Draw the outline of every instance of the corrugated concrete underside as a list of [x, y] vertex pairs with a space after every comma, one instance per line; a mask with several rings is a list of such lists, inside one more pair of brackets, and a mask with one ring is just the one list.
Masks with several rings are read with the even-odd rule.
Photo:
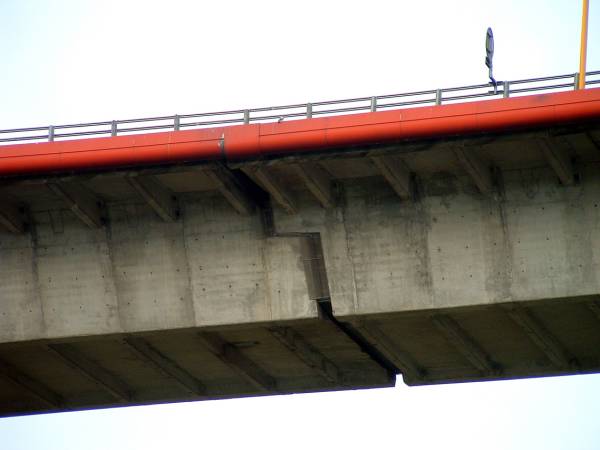
[[[460, 142], [489, 174], [476, 172], [458, 156], [456, 142], [414, 143], [344, 152], [312, 158], [291, 158], [232, 167], [229, 176], [260, 186], [271, 194], [273, 230], [266, 226], [263, 202], [251, 214], [239, 214], [244, 202], [205, 166], [158, 168], [141, 173], [120, 172], [25, 180], [4, 180], [0, 196], [25, 207], [28, 217], [25, 233], [0, 232], [0, 415], [138, 404], [393, 385], [396, 372], [410, 385], [592, 372], [600, 370], [600, 158], [598, 126], [559, 135], [517, 135]], [[165, 222], [165, 210], [132, 187], [131, 175], [150, 177], [160, 186], [177, 197], [179, 213]], [[410, 172], [415, 194], [402, 199], [373, 161], [379, 157], [398, 158]], [[56, 194], [73, 182], [102, 204], [103, 223], [91, 227], [85, 211], [90, 206]], [[538, 146], [540, 139], [555, 145], [550, 157]], [[488, 175], [492, 189], [483, 193]], [[269, 174], [257, 177], [257, 167]], [[276, 179], [280, 192], [268, 182]]]
[[[231, 362], [214, 354], [198, 330], [181, 330], [137, 335], [164, 359], [160, 364], [175, 365], [187, 375], [171, 374], [135, 349], [124, 336], [106, 336], [74, 340], [31, 343], [23, 345], [5, 345], [0, 350], [2, 361], [34, 381], [42, 380], [46, 390], [41, 391], [21, 379], [0, 381], [0, 402], [2, 414], [14, 414], [41, 411], [84, 409], [98, 407], [238, 397], [270, 394], [304, 392], [392, 385], [393, 378], [364, 354], [340, 332], [326, 323], [313, 321], [294, 324], [291, 329], [308, 344], [340, 371], [340, 379], [330, 379], [319, 370], [311, 367], [295, 352], [281, 343], [267, 326], [237, 327], [219, 331], [218, 335], [245, 358], [240, 369], [235, 365], [241, 363], [233, 357]], [[70, 361], [67, 356], [81, 355], [109, 373], [103, 383], [93, 378], [99, 374], [87, 375], [82, 369], [80, 360]], [[124, 395], [114, 393], [106, 386], [118, 379]], [[249, 369], [249, 364], [255, 364], [257, 373]]]

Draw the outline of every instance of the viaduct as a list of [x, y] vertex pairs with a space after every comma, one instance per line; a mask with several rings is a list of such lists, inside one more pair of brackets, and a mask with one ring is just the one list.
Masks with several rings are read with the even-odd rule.
[[[384, 103], [385, 97], [372, 99], [365, 112], [324, 104], [291, 105], [304, 111], [282, 116], [276, 108], [240, 112], [239, 122], [188, 116], [171, 117], [170, 132], [134, 120], [83, 125], [110, 135], [91, 138], [66, 126], [45, 128], [45, 142], [11, 144], [0, 147], [0, 415], [11, 415], [190, 400], [392, 386], [398, 375], [408, 385], [418, 385], [599, 372], [600, 364], [600, 88], [489, 99], [457, 98], [442, 104], [439, 90], [430, 105]], [[35, 141], [37, 129], [8, 130]], [[319, 105], [331, 113], [319, 116]]]

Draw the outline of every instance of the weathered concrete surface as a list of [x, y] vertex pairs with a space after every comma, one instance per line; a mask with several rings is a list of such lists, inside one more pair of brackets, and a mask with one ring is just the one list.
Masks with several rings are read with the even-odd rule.
[[[309, 210], [301, 210], [299, 217], [278, 216], [281, 229], [312, 230], [321, 232], [335, 315], [342, 316], [397, 312], [532, 300], [595, 295], [600, 291], [600, 224], [599, 217], [600, 179], [598, 166], [589, 166], [582, 173], [582, 183], [571, 187], [559, 186], [552, 171], [541, 169], [505, 173], [503, 193], [490, 198], [472, 191], [467, 178], [439, 180], [445, 185], [439, 190], [436, 179], [426, 186], [427, 194], [419, 203], [401, 203], [386, 185], [367, 179], [347, 184], [345, 207], [319, 214]], [[300, 224], [311, 220], [315, 223], [310, 228]]]
[[35, 237], [11, 238], [2, 251], [3, 266], [2, 281], [3, 314], [0, 320], [0, 339], [5, 342], [207, 326], [253, 323], [292, 319], [317, 318], [316, 304], [310, 301], [300, 248], [302, 237], [264, 239], [258, 216], [241, 217], [220, 199], [209, 197], [185, 202], [185, 220], [175, 223], [164, 223], [148, 211], [139, 211], [141, 205], [121, 205], [109, 208], [110, 226], [100, 229], [87, 229], [67, 213], [60, 214], [61, 226], [59, 233], [55, 231], [47, 213], [36, 214]]
[[[271, 195], [272, 210], [261, 198], [250, 215], [239, 214], [229, 202], [246, 202], [248, 178], [222, 168], [235, 185], [226, 195], [201, 166], [154, 171], [163, 201], [176, 194], [178, 214], [160, 214], [149, 190], [142, 198], [121, 173], [99, 174], [78, 179], [99, 201], [80, 205], [68, 204], [47, 187], [47, 180], [19, 180], [2, 187], [2, 193], [27, 207], [28, 223], [25, 233], [0, 231], [0, 415], [158, 402], [388, 386], [399, 373], [411, 385], [600, 371], [600, 153], [583, 134], [569, 136], [577, 183], [564, 187], [539, 148], [519, 136], [519, 156], [503, 140], [457, 158], [454, 145], [439, 144], [425, 150], [399, 146], [376, 156], [402, 158], [402, 175], [404, 189], [388, 184], [368, 154], [349, 154], [310, 162], [319, 166], [319, 194], [304, 183], [311, 173], [299, 172], [294, 158], [261, 165], [260, 178], [253, 166], [239, 167]], [[101, 205], [101, 227], [72, 211]], [[460, 165], [475, 155], [481, 161], [477, 177]], [[490, 167], [491, 192], [483, 192], [485, 172]]]

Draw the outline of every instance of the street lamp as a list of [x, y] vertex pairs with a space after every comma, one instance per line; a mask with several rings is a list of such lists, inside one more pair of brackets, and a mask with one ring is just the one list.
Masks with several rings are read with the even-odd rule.
[[494, 46], [494, 42], [493, 33], [491, 27], [488, 27], [486, 34], [486, 56], [485, 63], [489, 70], [489, 77], [494, 87], [494, 94], [498, 93], [497, 92], [497, 83], [493, 76], [493, 62]]

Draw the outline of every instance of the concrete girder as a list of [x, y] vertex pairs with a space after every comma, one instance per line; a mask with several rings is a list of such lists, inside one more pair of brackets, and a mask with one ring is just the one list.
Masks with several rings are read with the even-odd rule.
[[[118, 403], [57, 358], [42, 358], [37, 343], [72, 343], [77, 348], [88, 349], [100, 365], [127, 379], [137, 398], [121, 404], [198, 399], [153, 372], [150, 362], [127, 357], [128, 349], [115, 344], [115, 337], [143, 334], [162, 354], [207, 384], [208, 391], [200, 398], [231, 397], [262, 394], [201, 348], [196, 332], [210, 328], [265, 371], [277, 376], [277, 393], [390, 385], [381, 375], [382, 367], [409, 374], [408, 361], [393, 360], [404, 352], [413, 358], [413, 373], [426, 368], [425, 379], [405, 378], [412, 385], [558, 375], [600, 371], [594, 311], [598, 302], [599, 177], [591, 146], [578, 137], [579, 147], [581, 183], [569, 190], [557, 188], [556, 176], [530, 139], [486, 146], [486, 154], [502, 168], [503, 201], [472, 193], [474, 189], [456, 180], [463, 174], [446, 143], [429, 154], [403, 156], [419, 172], [424, 194], [415, 205], [400, 201], [374, 168], [368, 150], [359, 157], [327, 161], [327, 167], [341, 185], [339, 206], [333, 212], [321, 209], [306, 189], [296, 197], [297, 214], [288, 216], [281, 207], [274, 210], [278, 233], [264, 235], [259, 216], [240, 216], [214, 190], [214, 185], [193, 166], [181, 177], [164, 174], [178, 192], [186, 214], [175, 225], [154, 219], [148, 208], [141, 208], [124, 178], [132, 173], [108, 174], [84, 182], [109, 200], [110, 230], [88, 230], [40, 185], [3, 185], [2, 192], [27, 204], [35, 224], [28, 236], [3, 234], [0, 256], [3, 262], [0, 286], [0, 341], [7, 360], [69, 400], [68, 408], [95, 408]], [[504, 305], [525, 305], [582, 365], [560, 368], [549, 361], [504, 312]], [[501, 362], [504, 373], [482, 374], [438, 333], [429, 316], [437, 311], [452, 316], [491, 360]], [[266, 333], [267, 328], [283, 325], [293, 329], [344, 373], [346, 385], [336, 385], [300, 362], [298, 357]], [[25, 390], [2, 380], [4, 402], [0, 411], [19, 414], [30, 404], [37, 410], [41, 408]], [[347, 330], [324, 320], [315, 307], [329, 301], [339, 323], [351, 325], [376, 351], [368, 354]], [[271, 174], [293, 177], [297, 160], [276, 167]], [[315, 254], [305, 237], [310, 234], [322, 239], [323, 256]], [[65, 386], [54, 385], [56, 372], [65, 376]], [[262, 342], [258, 348], [247, 348], [234, 342]], [[62, 217], [65, 224], [56, 227], [51, 216]], [[522, 153], [505, 151], [521, 144]], [[369, 333], [355, 325], [365, 320]], [[228, 377], [229, 384], [220, 383], [220, 376]]]
[[48, 182], [47, 185], [50, 190], [59, 197], [63, 199], [67, 206], [77, 218], [90, 228], [100, 228], [103, 224], [101, 209], [101, 202], [92, 192], [80, 183], [76, 182]]
[[218, 358], [256, 388], [262, 391], [274, 391], [278, 388], [276, 380], [257, 365], [245, 355], [234, 345], [224, 340], [218, 333], [212, 332], [201, 332], [199, 336], [207, 348]]
[[17, 205], [12, 202], [4, 200], [0, 200], [0, 226], [13, 233], [22, 233], [25, 229], [25, 223], [22, 211]]
[[368, 323], [365, 321], [361, 321], [353, 325], [368, 342], [378, 350], [391, 362], [398, 367], [404, 378], [404, 381], [408, 384], [418, 381], [422, 382], [427, 379], [427, 372], [425, 368], [421, 367], [409, 353], [403, 350], [395, 343], [374, 323]]
[[476, 368], [484, 375], [499, 375], [502, 371], [500, 365], [492, 360], [490, 356], [485, 352], [473, 338], [464, 331], [456, 321], [449, 316], [442, 314], [437, 314], [432, 316], [432, 321], [436, 327], [453, 346]]
[[308, 162], [298, 163], [294, 166], [297, 173], [303, 181], [308, 189], [318, 201], [321, 206], [326, 209], [333, 208], [335, 205], [335, 201], [332, 186], [332, 180], [328, 173], [317, 163], [312, 161]]
[[129, 176], [128, 180], [131, 185], [140, 195], [146, 202], [156, 213], [160, 218], [167, 222], [172, 222], [177, 220], [179, 216], [179, 209], [176, 198], [172, 192], [164, 186], [153, 176]]
[[595, 315], [598, 320], [600, 320], [600, 303], [597, 301], [592, 301], [587, 304], [587, 305], [591, 312]]
[[475, 153], [475, 148], [470, 148], [460, 145], [455, 145], [453, 148], [453, 152], [460, 163], [473, 180], [479, 191], [483, 194], [491, 194], [494, 188], [494, 184], [491, 170]]
[[515, 323], [521, 327], [521, 328], [530, 339], [558, 369], [578, 368], [579, 364], [576, 360], [559, 341], [531, 311], [524, 307], [508, 307], [507, 313]]
[[594, 138], [590, 132], [585, 132], [584, 135], [588, 141], [589, 141], [593, 148], [594, 148], [599, 151], [600, 151], [600, 142], [599, 142]]
[[398, 157], [392, 156], [371, 156], [370, 159], [380, 171], [382, 175], [402, 200], [410, 200], [413, 196], [412, 176], [410, 170], [404, 161]]
[[124, 339], [124, 341], [140, 358], [149, 362], [160, 371], [167, 376], [175, 381], [190, 394], [203, 397], [206, 393], [206, 386], [172, 360], [164, 355], [147, 341], [143, 338], [131, 336]]
[[246, 186], [244, 181], [231, 170], [222, 164], [215, 164], [208, 168], [204, 171], [215, 184], [220, 192], [237, 212], [243, 215], [249, 215], [253, 213], [256, 208], [257, 204], [256, 200], [253, 196], [250, 189]]
[[95, 362], [84, 355], [72, 344], [61, 343], [57, 344], [50, 344], [46, 346], [50, 350], [69, 366], [93, 382], [114, 397], [117, 401], [124, 402], [132, 401], [134, 397], [130, 388], [120, 379]]
[[275, 202], [290, 214], [294, 214], [297, 213], [297, 206], [291, 191], [283, 184], [265, 167], [260, 167], [249, 166], [241, 168], [243, 171], [269, 193]]
[[273, 336], [308, 366], [320, 374], [324, 378], [335, 385], [345, 385], [344, 377], [339, 368], [320, 352], [307, 342], [306, 340], [290, 327], [273, 327], [268, 329]]
[[11, 365], [3, 361], [0, 361], [0, 376], [11, 382], [35, 397], [47, 406], [51, 408], [58, 408], [64, 406], [65, 401], [62, 396], [40, 382], [23, 373]]
[[537, 139], [536, 141], [545, 158], [556, 174], [560, 181], [565, 186], [572, 186], [575, 182], [575, 176], [572, 163], [566, 150], [556, 139], [544, 138], [546, 139]]

